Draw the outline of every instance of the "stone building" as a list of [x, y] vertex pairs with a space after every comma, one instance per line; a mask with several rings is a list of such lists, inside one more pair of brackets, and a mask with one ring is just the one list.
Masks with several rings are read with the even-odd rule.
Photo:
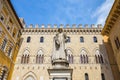
[[23, 28], [21, 23], [18, 17], [17, 16], [15, 11], [10, 1], [11, 0], [0, 0], [0, 80], [10, 80], [11, 78], [11, 76], [13, 71], [14, 65], [16, 58], [19, 48], [20, 47], [18, 42], [20, 39], [21, 33], [21, 29]]
[[[22, 43], [19, 51], [17, 57], [16, 61], [12, 78], [12, 80], [53, 80], [55, 75], [54, 73], [57, 72], [56, 74], [58, 78], [54, 79], [57, 80], [102, 80], [114, 80], [113, 77], [106, 50], [105, 46], [103, 42], [103, 38], [101, 34], [102, 29], [101, 25], [98, 25], [96, 28], [95, 25], [91, 25], [91, 27], [88, 27], [88, 25], [85, 25], [84, 28], [80, 25], [76, 26], [75, 24], [71, 26], [73, 27], [71, 29], [69, 25], [68, 26], [67, 24], [65, 29], [62, 24], [58, 26], [56, 25], [52, 26], [54, 28], [51, 28], [51, 24], [47, 26], [41, 25], [41, 28], [39, 28], [39, 25], [35, 25], [34, 29], [32, 25], [31, 24], [28, 28], [24, 28], [22, 31], [22, 37], [21, 35], [22, 40]], [[54, 72], [51, 60], [51, 58], [53, 47], [53, 38], [58, 32], [58, 27], [63, 28], [63, 32], [67, 35], [68, 39], [67, 43], [65, 43], [65, 47], [67, 54], [67, 59], [69, 63], [69, 66], [66, 71], [61, 69]], [[70, 74], [71, 79], [66, 79], [66, 76], [68, 76], [68, 73], [71, 69], [71, 76]], [[62, 73], [65, 75], [61, 77], [59, 77], [60, 73]], [[51, 71], [52, 73], [48, 72]], [[63, 71], [65, 72], [60, 72]], [[51, 76], [52, 74], [52, 78]]]
[[110, 64], [112, 69], [112, 74], [113, 72], [114, 78], [115, 80], [119, 80], [120, 78], [120, 0], [115, 0], [114, 4], [108, 16], [104, 27], [102, 31], [102, 35], [104, 36], [104, 42], [106, 46], [108, 55], [109, 57]]
[[[81, 24], [77, 26], [74, 23], [71, 27], [69, 24], [65, 25], [50, 25], [50, 24], [46, 26], [41, 24], [41, 28], [39, 25], [35, 25], [35, 27], [32, 25], [28, 26], [30, 27], [25, 27], [25, 23], [23, 18], [19, 19], [10, 1], [11, 0], [0, 0], [0, 80], [119, 80], [120, 78], [120, 45], [120, 0], [115, 0], [115, 1], [108, 16], [104, 27], [100, 26], [99, 24], [96, 28], [94, 24], [93, 26], [92, 24], [90, 28], [87, 24], [83, 28]], [[61, 59], [59, 59], [56, 63], [52, 60], [52, 56], [54, 45], [53, 46], [55, 36], [58, 32], [58, 28], [62, 28], [68, 39], [65, 44], [65, 50], [67, 62], [63, 64]], [[61, 69], [60, 66], [65, 66], [65, 68], [61, 67]], [[58, 68], [56, 68], [56, 64]]]

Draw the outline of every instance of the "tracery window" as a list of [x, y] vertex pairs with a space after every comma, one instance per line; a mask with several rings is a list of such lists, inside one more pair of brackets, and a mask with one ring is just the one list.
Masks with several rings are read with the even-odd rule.
[[81, 49], [80, 56], [80, 63], [84, 64], [89, 63], [88, 58], [87, 52], [83, 49], [82, 51]]
[[96, 50], [95, 55], [95, 59], [96, 63], [104, 63], [103, 57], [99, 50]]
[[42, 50], [39, 50], [36, 56], [36, 63], [38, 64], [42, 64], [44, 61], [44, 55]]
[[28, 64], [29, 62], [29, 51], [27, 50], [25, 50], [21, 58], [21, 63], [24, 64]]
[[74, 60], [73, 62], [74, 58], [72, 54], [72, 51], [68, 49], [67, 52], [67, 59], [70, 64], [73, 64]]

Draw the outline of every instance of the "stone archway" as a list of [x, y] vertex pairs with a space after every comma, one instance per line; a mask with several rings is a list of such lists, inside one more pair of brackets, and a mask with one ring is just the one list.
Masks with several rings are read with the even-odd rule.
[[30, 75], [23, 80], [35, 80], [33, 76]]
[[28, 72], [28, 73], [24, 75], [22, 80], [37, 80], [37, 79], [36, 75], [32, 72]]

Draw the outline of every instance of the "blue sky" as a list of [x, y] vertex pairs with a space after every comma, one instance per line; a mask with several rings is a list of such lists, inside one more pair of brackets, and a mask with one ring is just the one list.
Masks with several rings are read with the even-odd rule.
[[107, 17], [110, 10], [113, 4], [114, 0], [11, 0], [12, 3], [19, 17], [23, 17], [27, 25], [34, 24], [32, 25], [39, 24], [39, 25], [43, 24], [47, 25], [48, 24], [58, 24], [56, 25], [62, 24], [66, 25], [67, 24], [71, 24], [69, 25], [76, 24], [83, 24], [83, 25], [87, 24], [91, 25], [92, 24], [102, 24], [104, 25], [106, 18]]

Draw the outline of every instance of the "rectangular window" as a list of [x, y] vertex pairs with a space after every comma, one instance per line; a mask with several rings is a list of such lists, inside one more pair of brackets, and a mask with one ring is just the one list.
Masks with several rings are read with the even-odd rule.
[[8, 51], [8, 56], [10, 56], [12, 51], [12, 47], [10, 47]]
[[4, 21], [4, 16], [2, 15], [0, 15], [0, 20], [3, 21]]
[[7, 40], [5, 38], [1, 47], [2, 50], [4, 50], [7, 43]]

